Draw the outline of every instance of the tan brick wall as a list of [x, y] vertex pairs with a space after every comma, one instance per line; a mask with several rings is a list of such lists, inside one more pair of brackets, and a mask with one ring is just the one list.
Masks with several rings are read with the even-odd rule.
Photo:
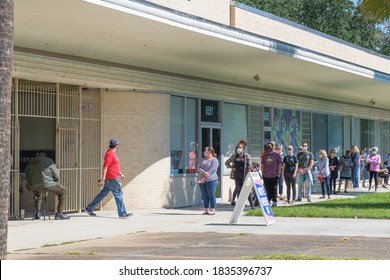
[[[110, 138], [118, 138], [121, 142], [120, 148], [117, 152], [120, 160], [121, 170], [126, 176], [123, 186], [124, 198], [125, 204], [129, 210], [138, 208], [153, 207], [160, 208], [169, 204], [170, 181], [169, 178], [170, 173], [169, 144], [169, 99], [169, 95], [164, 94], [160, 94], [125, 92], [104, 92], [102, 100], [103, 112], [102, 120], [103, 132], [103, 137], [102, 158], [108, 146], [108, 142]], [[115, 201], [110, 194], [104, 202], [104, 209], [116, 209]]]
[[300, 29], [295, 27], [240, 8], [235, 7], [235, 27], [241, 29], [284, 42], [324, 54], [340, 59], [340, 60], [351, 61], [357, 64], [386, 73], [390, 73], [390, 60], [386, 60], [362, 50], [354, 48], [330, 39], [316, 35], [312, 32]]
[[151, 0], [147, 1], [172, 9], [209, 20], [217, 22], [225, 25], [229, 25], [230, 19], [230, 0], [168, 0]]

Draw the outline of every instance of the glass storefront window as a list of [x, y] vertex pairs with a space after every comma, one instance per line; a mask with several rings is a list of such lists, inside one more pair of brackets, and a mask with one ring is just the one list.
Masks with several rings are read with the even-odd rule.
[[375, 124], [374, 120], [361, 119], [360, 121], [361, 135], [361, 145], [362, 149], [367, 148], [365, 147], [370, 148], [377, 144], [375, 144]]
[[198, 110], [197, 106], [198, 102], [196, 98], [186, 98], [186, 110], [185, 114], [186, 114], [185, 140], [186, 144], [185, 143], [186, 157], [186, 173], [196, 173], [196, 165], [198, 161], [197, 157], [198, 153], [199, 146], [197, 142], [198, 136], [198, 127], [197, 123], [198, 117]]
[[171, 174], [174, 175], [179, 174], [179, 169], [183, 170], [184, 163], [183, 159], [184, 139], [184, 97], [173, 96], [171, 97], [170, 116], [170, 135], [171, 157]]
[[382, 149], [381, 154], [383, 155], [384, 159], [383, 161], [385, 161], [388, 157], [390, 153], [390, 122], [382, 122], [381, 131], [381, 143]]
[[312, 131], [313, 139], [313, 144], [312, 151], [317, 161], [318, 151], [324, 148], [328, 154], [331, 149], [335, 149], [337, 158], [343, 154], [342, 148], [343, 142], [343, 118], [340, 116], [313, 113], [312, 117], [313, 121], [313, 127]]
[[343, 117], [340, 116], [328, 115], [328, 148], [327, 153], [329, 154], [330, 150], [334, 149], [336, 152], [336, 157], [340, 157], [342, 154], [342, 149], [341, 149], [343, 141]]
[[[223, 143], [222, 152], [221, 156], [223, 156], [222, 163], [229, 157], [234, 154], [234, 150], [236, 145], [242, 139], [247, 139], [248, 135], [247, 124], [247, 106], [238, 104], [224, 103], [223, 106]], [[228, 174], [229, 170], [224, 170], [222, 174]], [[225, 169], [224, 164], [221, 165]]]
[[198, 140], [197, 123], [198, 118], [197, 109], [198, 100], [194, 98], [189, 98], [177, 96], [171, 96], [170, 119], [170, 130], [171, 162], [171, 175], [174, 175], [188, 173], [195, 173], [196, 167], [198, 149], [197, 138]]

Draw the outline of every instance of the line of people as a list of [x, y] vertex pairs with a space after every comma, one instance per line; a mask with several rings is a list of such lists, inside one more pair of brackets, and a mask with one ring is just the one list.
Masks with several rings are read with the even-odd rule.
[[[295, 156], [293, 146], [289, 145], [287, 149], [287, 154], [283, 156], [283, 145], [276, 146], [274, 141], [270, 141], [261, 155], [260, 168], [268, 199], [273, 207], [277, 206], [279, 200], [283, 200], [283, 184], [286, 184], [287, 203], [300, 202], [305, 196], [308, 202], [312, 202], [313, 173], [311, 172], [314, 166], [315, 160], [313, 153], [308, 150], [308, 143], [304, 142]], [[351, 179], [353, 188], [359, 188], [359, 170], [361, 166], [362, 158], [357, 146], [352, 146], [352, 153], [348, 150], [340, 158], [336, 158], [336, 150], [331, 150], [329, 154], [322, 148], [318, 153], [318, 179], [321, 184], [322, 194], [319, 199], [329, 198], [333, 195], [340, 193], [342, 184], [344, 183], [344, 192], [348, 193], [348, 184]], [[204, 215], [214, 215], [216, 204], [215, 194], [218, 181], [218, 174], [219, 162], [212, 146], [204, 148], [203, 156], [198, 166], [198, 181], [204, 204]], [[251, 156], [246, 152], [247, 140], [240, 140], [236, 146], [233, 154], [224, 163], [226, 167], [231, 169], [230, 176], [235, 182], [235, 187], [230, 204], [234, 206], [240, 194], [247, 173], [258, 169], [252, 161]], [[390, 152], [385, 163], [389, 166], [383, 170], [379, 168], [381, 162], [377, 147], [372, 147], [368, 156], [364, 158], [365, 165], [369, 164], [370, 180], [370, 191], [372, 179], [375, 179], [375, 191], [378, 187], [378, 177], [384, 175], [384, 188], [388, 184]], [[251, 208], [254, 208], [253, 196], [249, 193], [248, 200]], [[336, 183], [339, 177], [338, 188]]]
[[[311, 202], [311, 190], [313, 183], [312, 175], [310, 171], [314, 165], [314, 157], [312, 153], [308, 151], [308, 143], [303, 143], [301, 151], [295, 157], [294, 149], [291, 145], [287, 147], [287, 155], [283, 157], [282, 150], [282, 146], [275, 147], [275, 142], [271, 141], [266, 145], [266, 148], [261, 157], [260, 167], [264, 185], [267, 193], [267, 197], [273, 207], [277, 206], [278, 199], [281, 199], [283, 192], [283, 182], [285, 182], [287, 187], [287, 202], [292, 203], [296, 201], [302, 201], [303, 196], [303, 187], [306, 183], [306, 195], [308, 202]], [[231, 178], [235, 180], [235, 189], [233, 193], [233, 198], [231, 204], [235, 206], [235, 200], [238, 196], [241, 190], [246, 174], [253, 170], [253, 164], [249, 154], [245, 153], [245, 149], [247, 144], [245, 140], [241, 140], [236, 147], [236, 153], [225, 162], [226, 167], [232, 169]], [[248, 200], [251, 208], [254, 208], [252, 196], [249, 195]], [[296, 184], [298, 184], [298, 198], [297, 195]], [[278, 193], [278, 185], [279, 187], [279, 196]]]
[[[270, 140], [261, 156], [261, 171], [265, 188], [267, 192], [268, 199], [272, 204], [273, 207], [277, 206], [278, 200], [284, 200], [283, 193], [283, 185], [286, 184], [286, 203], [292, 203], [301, 201], [305, 197], [310, 203], [313, 184], [313, 173], [311, 172], [315, 163], [315, 158], [312, 152], [308, 151], [308, 143], [304, 142], [295, 156], [294, 151], [294, 147], [290, 145], [287, 148], [287, 154], [283, 155], [283, 145], [276, 146], [274, 142]], [[321, 184], [321, 194], [320, 199], [328, 198], [341, 192], [342, 186], [344, 183], [344, 192], [348, 194], [348, 189], [349, 181], [352, 181], [352, 186], [355, 190], [359, 188], [359, 172], [362, 162], [365, 164], [365, 169], [369, 174], [369, 190], [374, 187], [377, 190], [379, 186], [379, 182], [378, 178], [383, 178], [383, 183], [382, 187], [387, 188], [390, 170], [390, 152], [384, 163], [386, 167], [381, 167], [381, 158], [376, 147], [367, 150], [367, 155], [361, 155], [358, 146], [353, 146], [351, 150], [347, 150], [340, 158], [337, 158], [335, 149], [330, 150], [329, 155], [323, 148], [318, 153], [318, 179]], [[250, 155], [245, 152], [247, 144], [246, 140], [241, 140], [236, 147], [236, 153], [225, 162], [226, 168], [232, 168], [231, 178], [235, 180], [235, 187], [231, 204], [235, 206], [235, 200], [238, 196], [241, 190], [246, 174], [252, 170], [252, 163]], [[252, 195], [249, 195], [248, 200], [251, 208], [254, 208]], [[372, 185], [373, 178], [375, 185]]]

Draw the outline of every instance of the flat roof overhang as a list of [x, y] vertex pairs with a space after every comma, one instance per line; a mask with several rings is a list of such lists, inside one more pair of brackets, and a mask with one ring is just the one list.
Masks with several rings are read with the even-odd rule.
[[[376, 100], [375, 108], [390, 110], [390, 74], [383, 73], [331, 57], [240, 30], [162, 8], [146, 2], [119, 0], [71, 0], [63, 1], [41, 0], [15, 0], [15, 31], [14, 44], [16, 48], [29, 49], [69, 56], [109, 62], [144, 69], [149, 69], [263, 90], [269, 90], [313, 98], [333, 100], [339, 102], [367, 106], [372, 99]], [[37, 75], [36, 80], [46, 79]], [[257, 74], [259, 79], [253, 79]], [[112, 83], [106, 86], [112, 88]]]

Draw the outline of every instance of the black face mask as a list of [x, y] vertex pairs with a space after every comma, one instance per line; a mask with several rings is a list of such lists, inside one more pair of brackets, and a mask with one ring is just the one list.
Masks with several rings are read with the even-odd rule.
[[273, 150], [272, 147], [267, 147], [267, 151], [270, 152], [274, 151]]

